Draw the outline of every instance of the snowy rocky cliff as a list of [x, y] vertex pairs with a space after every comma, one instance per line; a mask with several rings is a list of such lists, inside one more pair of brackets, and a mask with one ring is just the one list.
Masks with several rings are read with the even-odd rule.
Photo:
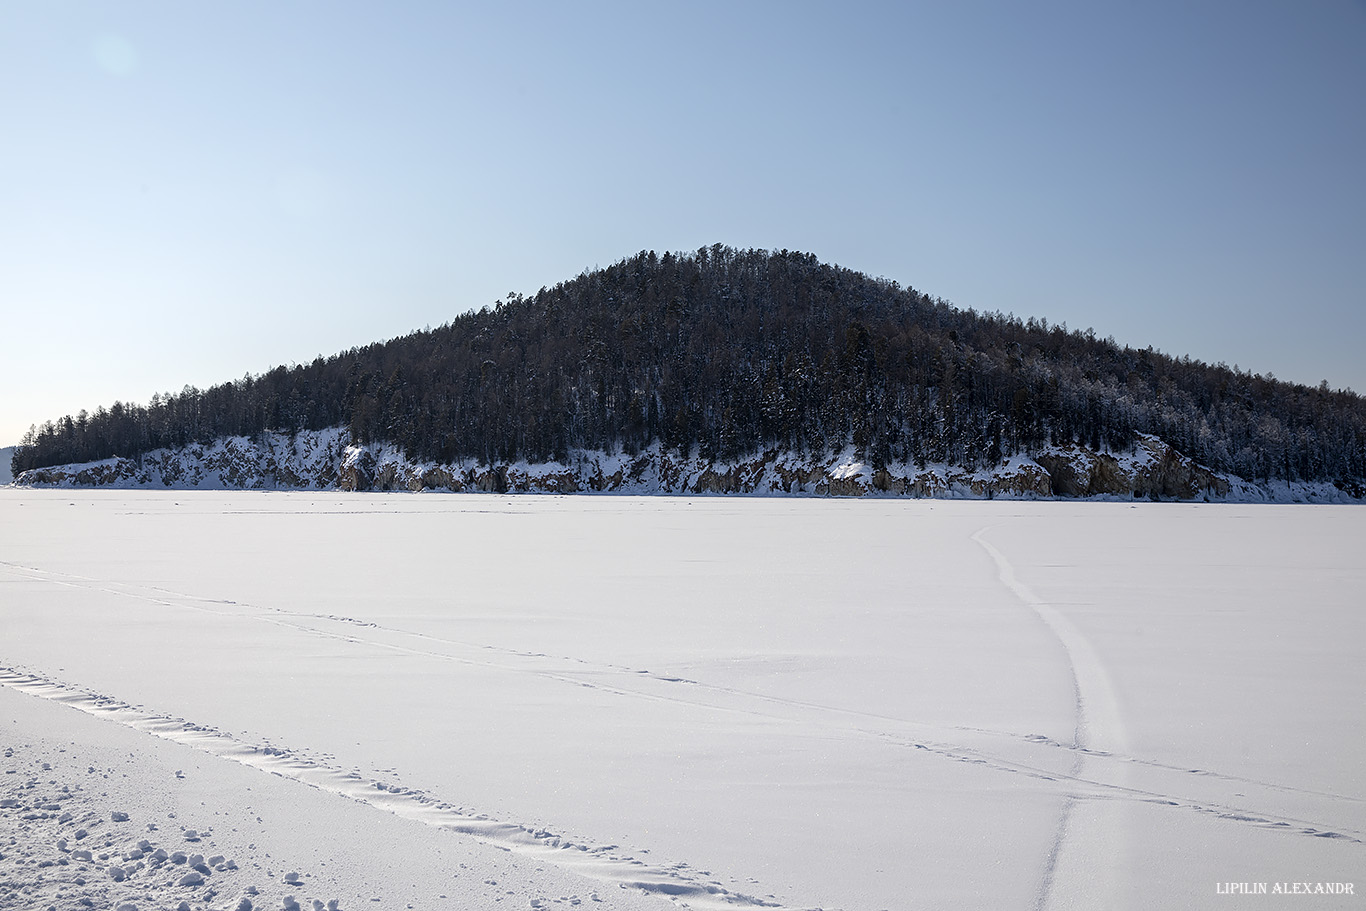
[[236, 437], [178, 450], [155, 450], [136, 459], [121, 458], [25, 471], [15, 481], [21, 486], [78, 488], [281, 489], [532, 492], [549, 493], [608, 492], [639, 494], [726, 494], [980, 498], [1112, 497], [1190, 500], [1357, 502], [1363, 491], [1326, 484], [1255, 484], [1205, 469], [1155, 437], [1141, 436], [1132, 452], [1095, 451], [1077, 445], [1048, 447], [1030, 457], [1016, 455], [994, 466], [972, 470], [948, 465], [891, 464], [878, 468], [860, 460], [852, 450], [815, 456], [772, 450], [730, 462], [681, 457], [656, 445], [634, 455], [578, 451], [565, 463], [442, 464], [412, 461], [391, 445], [350, 446], [345, 430], [334, 430]]

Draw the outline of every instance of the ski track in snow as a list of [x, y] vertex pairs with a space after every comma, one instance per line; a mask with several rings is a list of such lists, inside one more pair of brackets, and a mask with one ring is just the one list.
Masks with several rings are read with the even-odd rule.
[[692, 907], [703, 909], [758, 907], [789, 911], [782, 904], [724, 889], [720, 884], [702, 879], [706, 872], [693, 870], [687, 863], [651, 864], [636, 859], [616, 845], [594, 846], [574, 842], [548, 831], [496, 820], [441, 801], [423, 792], [345, 772], [286, 749], [255, 746], [208, 727], [147, 712], [110, 697], [86, 692], [65, 684], [6, 668], [0, 668], [0, 684], [31, 695], [56, 701], [96, 717], [305, 784], [432, 827], [447, 830], [563, 867], [584, 876], [627, 888], [679, 898]]
[[[750, 691], [618, 664], [461, 641], [330, 614], [309, 613], [178, 593], [164, 588], [101, 583], [75, 575], [35, 569], [0, 560], [0, 566], [31, 578], [133, 598], [171, 607], [262, 621], [318, 637], [514, 673], [525, 673], [622, 697], [679, 704], [791, 723], [814, 724], [915, 749], [948, 759], [1047, 780], [1075, 782], [1079, 795], [1098, 800], [1108, 796], [1183, 807], [1242, 821], [1257, 820], [1277, 828], [1303, 830], [1303, 834], [1366, 840], [1366, 832], [1332, 832], [1327, 824], [1266, 813], [1230, 802], [1180, 797], [1182, 782], [1197, 778], [1234, 788], [1324, 798], [1335, 802], [1366, 803], [1361, 798], [1187, 767], [1129, 755], [1119, 742], [1098, 747], [1078, 726], [1079, 741], [1067, 745], [1047, 736], [960, 725], [934, 724]], [[1127, 786], [1126, 765], [1150, 770], [1163, 780], [1164, 788], [1148, 789]], [[320, 629], [312, 623], [331, 623], [421, 643], [426, 647], [399, 644], [354, 633]], [[1058, 772], [1056, 757], [1069, 756], [1070, 770]], [[468, 656], [437, 650], [442, 647], [471, 652]], [[674, 692], [681, 689], [705, 698], [687, 698]], [[986, 742], [988, 747], [967, 745], [964, 740]], [[503, 661], [481, 657], [490, 653], [502, 656]], [[1029, 750], [1030, 759], [1020, 757], [1020, 749]]]
[[[1115, 744], [1102, 748], [1078, 741], [1068, 745], [1040, 734], [1028, 734], [963, 725], [936, 724], [777, 696], [618, 664], [439, 637], [339, 615], [302, 612], [232, 600], [203, 598], [155, 586], [113, 585], [70, 574], [40, 570], [1, 560], [0, 567], [34, 579], [147, 601], [164, 606], [271, 623], [313, 636], [503, 671], [530, 674], [623, 697], [666, 702], [754, 716], [767, 720], [811, 722], [812, 715], [824, 718], [827, 725], [966, 761], [980, 762], [1008, 771], [1039, 775], [1051, 779], [1072, 778], [1086, 785], [1128, 792], [1112, 775], [1100, 775], [1103, 781], [1068, 775], [999, 755], [1004, 746], [1025, 744], [1075, 756], [1074, 763], [1084, 758], [1099, 764], [1132, 765], [1149, 768], [1179, 780], [1195, 775], [1234, 785], [1345, 802], [1366, 803], [1361, 798], [1183, 766], [1132, 756]], [[405, 646], [348, 632], [338, 632], [317, 628], [312, 622], [332, 623], [423, 643], [430, 647]], [[687, 699], [671, 691], [681, 688], [739, 703], [760, 703], [771, 707], [764, 711], [745, 704], [720, 704], [720, 700]], [[960, 744], [965, 737], [1004, 743], [994, 752]], [[475, 658], [437, 650], [442, 646], [470, 652]], [[478, 657], [492, 652], [519, 664]], [[652, 693], [638, 688], [667, 683]], [[615, 683], [605, 683], [603, 677], [615, 677]]]
[[[1036, 909], [1118, 907], [1126, 889], [1124, 878], [1124, 806], [1117, 802], [1086, 802], [1089, 796], [1074, 790], [1064, 802], [1055, 839], [1050, 849], [1036, 899]], [[977, 530], [971, 537], [994, 560], [1001, 583], [1036, 613], [1063, 647], [1071, 672], [1075, 697], [1074, 762], [1070, 778], [1079, 782], [1095, 768], [1097, 754], [1127, 754], [1127, 740], [1115, 693], [1103, 663], [1084, 635], [1065, 615], [1039, 597], [1018, 578], [1010, 561], [984, 537], [990, 527]], [[1115, 767], [1112, 785], [1127, 791], [1128, 771], [1121, 765]]]
[[[526, 673], [627, 698], [655, 700], [833, 729], [1004, 774], [1015, 774], [1062, 785], [1063, 808], [1036, 897], [1036, 908], [1109, 906], [1122, 889], [1123, 808], [1136, 803], [1207, 815], [1226, 821], [1294, 834], [1366, 844], [1366, 831], [1257, 810], [1259, 799], [1294, 793], [1353, 804], [1366, 800], [1129, 756], [1116, 698], [1100, 658], [1073, 623], [1020, 582], [1005, 556], [983, 538], [989, 526], [970, 536], [995, 562], [1000, 579], [1056, 636], [1070, 662], [1076, 694], [1074, 743], [1066, 744], [1042, 735], [931, 724], [765, 694], [614, 664], [441, 638], [346, 617], [188, 595], [163, 588], [104, 582], [0, 561], [6, 571], [34, 580], [132, 598], [165, 606], [270, 623], [313, 636], [516, 673]], [[0, 684], [278, 775], [434, 826], [537, 857], [602, 881], [674, 897], [697, 908], [782, 907], [770, 901], [729, 891], [683, 863], [660, 865], [641, 862], [615, 846], [592, 846], [453, 806], [427, 794], [344, 772], [299, 751], [252, 745], [198, 724], [162, 715], [18, 668], [0, 668]], [[1143, 770], [1148, 787], [1131, 783], [1130, 768]], [[1097, 882], [1096, 871], [1110, 871], [1111, 878]]]

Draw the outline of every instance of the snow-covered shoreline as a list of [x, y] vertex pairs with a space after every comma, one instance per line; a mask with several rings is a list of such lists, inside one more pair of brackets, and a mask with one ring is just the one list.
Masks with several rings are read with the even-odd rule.
[[1155, 437], [1140, 436], [1132, 452], [1094, 451], [1078, 445], [1048, 447], [1030, 456], [1010, 456], [996, 465], [970, 469], [951, 465], [895, 463], [875, 468], [851, 449], [818, 455], [771, 451], [733, 460], [680, 457], [657, 444], [637, 454], [575, 451], [566, 462], [439, 463], [410, 460], [394, 445], [353, 446], [343, 429], [295, 433], [266, 433], [253, 438], [235, 437], [179, 450], [157, 450], [133, 459], [118, 458], [25, 471], [14, 482], [24, 487], [139, 489], [405, 491], [659, 494], [737, 494], [767, 496], [885, 496], [948, 499], [1153, 499], [1245, 503], [1359, 503], [1358, 491], [1325, 482], [1249, 481], [1203, 468]]

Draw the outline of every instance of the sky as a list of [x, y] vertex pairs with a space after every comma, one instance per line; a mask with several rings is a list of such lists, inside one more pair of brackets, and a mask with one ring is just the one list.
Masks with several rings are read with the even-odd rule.
[[193, 385], [201, 388], [436, 325], [514, 292], [526, 294], [647, 249], [689, 251], [705, 245], [798, 250], [980, 310], [1041, 317], [1119, 341], [1309, 384], [1366, 389], [1366, 1], [1244, 2], [665, 3], [244, 2], [213, 4], [33, 2], [5, 4], [0, 42], [0, 446], [16, 442], [32, 424]]

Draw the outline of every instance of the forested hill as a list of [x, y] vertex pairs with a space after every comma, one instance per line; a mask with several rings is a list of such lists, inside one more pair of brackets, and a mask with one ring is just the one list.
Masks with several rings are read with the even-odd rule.
[[13, 471], [143, 453], [238, 435], [346, 426], [356, 444], [391, 441], [413, 459], [451, 462], [564, 461], [572, 449], [636, 452], [652, 444], [723, 461], [774, 447], [801, 453], [831, 452], [851, 443], [870, 464], [943, 462], [970, 468], [1063, 442], [1122, 451], [1141, 432], [1153, 434], [1204, 465], [1245, 478], [1317, 481], [1366, 478], [1366, 400], [1352, 392], [1309, 387], [1116, 343], [1038, 320], [960, 310], [926, 294], [787, 251], [736, 250], [717, 245], [687, 255], [647, 252], [525, 297], [517, 295], [433, 329], [212, 387], [153, 397], [147, 406], [121, 403], [45, 424], [28, 434], [12, 459]]

